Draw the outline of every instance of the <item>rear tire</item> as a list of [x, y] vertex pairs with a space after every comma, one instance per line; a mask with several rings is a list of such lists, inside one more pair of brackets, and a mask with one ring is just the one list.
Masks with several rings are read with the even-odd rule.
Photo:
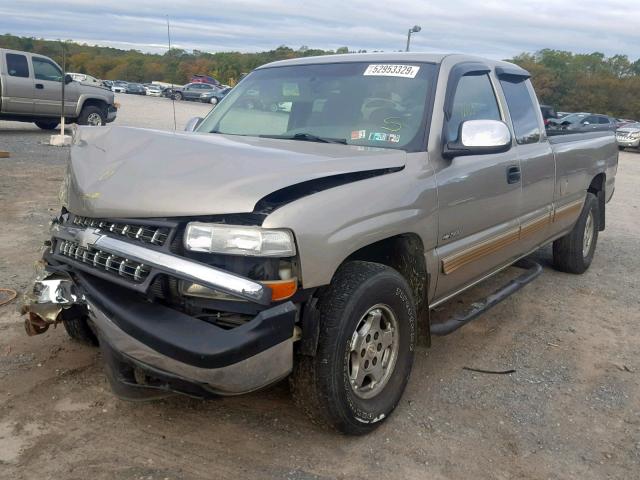
[[77, 121], [78, 125], [98, 126], [102, 126], [106, 125], [106, 112], [99, 107], [92, 105], [88, 105], [83, 108]]
[[36, 126], [37, 126], [41, 129], [46, 130], [52, 130], [56, 129], [59, 125], [60, 122], [57, 120], [51, 120], [49, 121], [42, 120], [34, 122]]
[[300, 355], [297, 359], [291, 379], [291, 387], [294, 400], [313, 420], [326, 424], [345, 434], [361, 435], [372, 431], [394, 411], [405, 389], [413, 363], [416, 334], [416, 318], [414, 302], [407, 282], [396, 270], [380, 264], [357, 261], [345, 264], [336, 274], [331, 284], [320, 296], [318, 306], [320, 313], [320, 333], [315, 357]]
[[599, 225], [599, 208], [596, 196], [591, 193], [587, 193], [584, 205], [581, 213], [574, 227], [569, 234], [553, 242], [553, 262], [556, 269], [567, 273], [582, 274], [588, 269], [594, 256], [598, 237]]

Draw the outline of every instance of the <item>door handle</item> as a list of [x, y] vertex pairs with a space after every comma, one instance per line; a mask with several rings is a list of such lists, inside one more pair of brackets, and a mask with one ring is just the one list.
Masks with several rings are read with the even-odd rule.
[[518, 166], [509, 166], [507, 169], [507, 182], [508, 184], [512, 184], [519, 183], [521, 179], [521, 174], [520, 167]]
[[44, 89], [44, 85], [40, 83], [36, 83], [35, 86], [36, 89]]

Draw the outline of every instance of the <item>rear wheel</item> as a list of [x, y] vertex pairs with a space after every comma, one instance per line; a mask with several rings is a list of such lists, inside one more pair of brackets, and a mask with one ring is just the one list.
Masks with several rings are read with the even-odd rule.
[[57, 128], [59, 124], [59, 120], [42, 120], [34, 122], [36, 126], [37, 126], [41, 129], [46, 130], [53, 130]]
[[596, 196], [591, 193], [587, 193], [583, 209], [574, 227], [569, 234], [553, 242], [553, 261], [555, 268], [561, 271], [569, 273], [582, 274], [588, 269], [593, 259], [598, 238], [599, 225], [598, 221], [599, 217], [599, 211], [598, 202]]
[[414, 303], [407, 283], [398, 272], [384, 265], [359, 261], [346, 263], [337, 273], [332, 283], [320, 297], [318, 305], [320, 312], [320, 334], [316, 357], [299, 356], [291, 378], [291, 384], [294, 400], [313, 419], [329, 425], [344, 433], [360, 435], [370, 432], [392, 413], [402, 396], [413, 364], [415, 341], [416, 319]]
[[98, 126], [102, 126], [106, 125], [106, 114], [103, 108], [93, 105], [86, 105], [82, 110], [77, 122], [79, 125]]

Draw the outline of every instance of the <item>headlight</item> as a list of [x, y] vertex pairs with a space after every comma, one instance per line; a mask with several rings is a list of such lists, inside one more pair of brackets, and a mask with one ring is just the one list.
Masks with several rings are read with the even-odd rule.
[[640, 138], [640, 132], [634, 132], [629, 135], [630, 137], [635, 139]]
[[192, 222], [187, 225], [184, 240], [185, 247], [191, 251], [238, 255], [276, 257], [290, 257], [295, 255], [296, 251], [292, 232], [287, 230], [264, 229], [259, 227], [237, 226]]

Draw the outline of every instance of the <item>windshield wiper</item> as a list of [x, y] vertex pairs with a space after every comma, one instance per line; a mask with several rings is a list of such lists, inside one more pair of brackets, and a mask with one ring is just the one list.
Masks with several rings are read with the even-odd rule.
[[345, 139], [322, 137], [318, 136], [308, 133], [297, 133], [291, 136], [281, 135], [260, 135], [260, 137], [265, 138], [283, 139], [296, 140], [316, 142], [322, 143], [347, 144], [347, 140]]

